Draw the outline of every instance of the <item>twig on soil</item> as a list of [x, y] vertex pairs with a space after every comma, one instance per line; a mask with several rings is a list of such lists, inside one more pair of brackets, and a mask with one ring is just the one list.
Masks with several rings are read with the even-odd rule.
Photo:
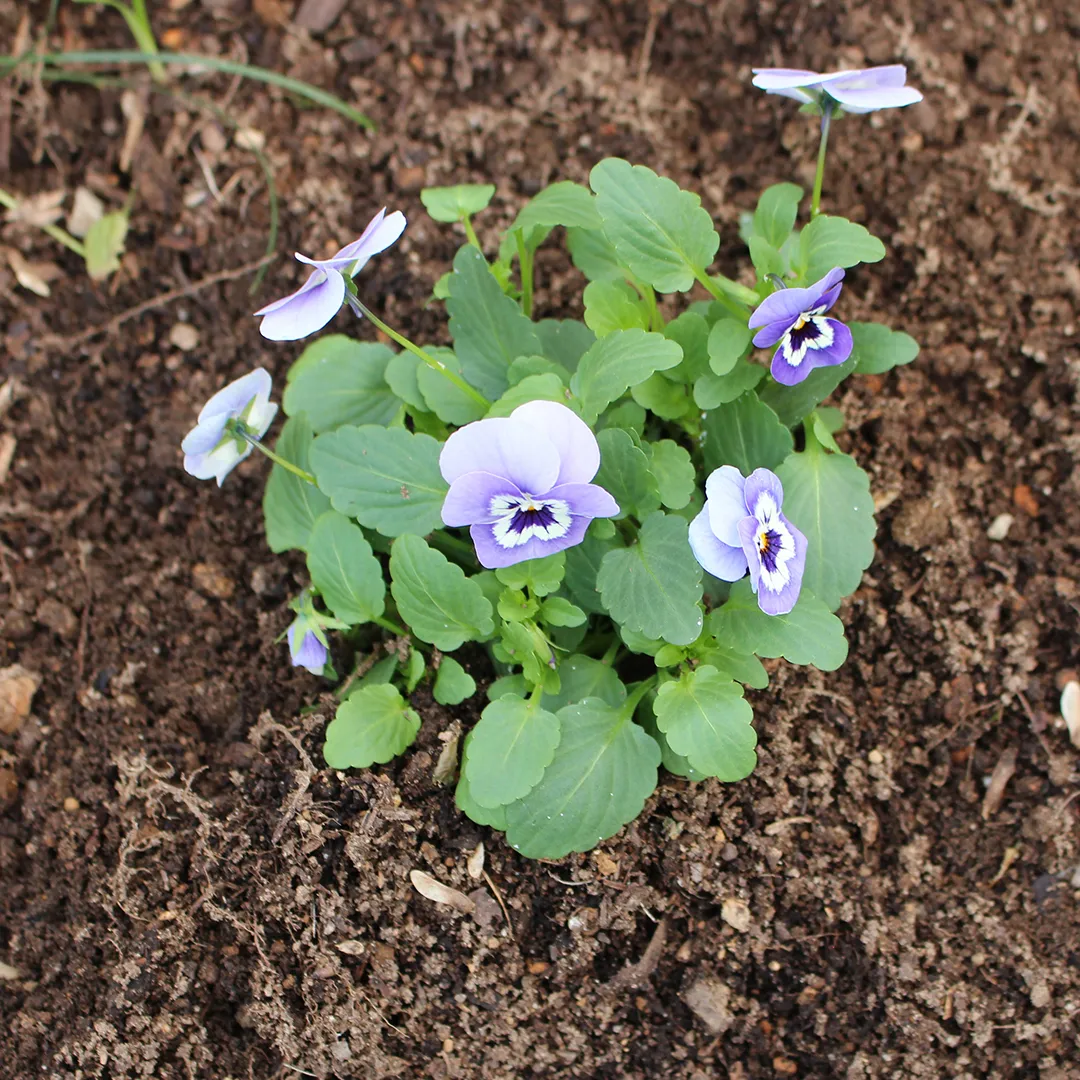
[[128, 309], [102, 324], [69, 336], [47, 335], [41, 340], [45, 347], [69, 348], [102, 334], [115, 333], [124, 323], [149, 311], [190, 296], [208, 287], [244, 276], [256, 271], [273, 260], [276, 255], [266, 255], [260, 259], [237, 268], [217, 272], [190, 284], [168, 291]]
[[516, 937], [514, 931], [507, 909], [500, 891], [485, 868], [482, 873], [486, 883], [492, 891], [503, 913], [511, 940], [516, 941]]
[[606, 984], [607, 989], [628, 989], [639, 985], [648, 979], [656, 969], [666, 943], [668, 923], [666, 918], [661, 918], [639, 962], [627, 965]]

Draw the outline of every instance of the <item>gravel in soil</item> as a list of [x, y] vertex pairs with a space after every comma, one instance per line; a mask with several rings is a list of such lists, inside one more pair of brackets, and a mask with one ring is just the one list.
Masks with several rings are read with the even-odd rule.
[[[927, 101], [908, 110], [843, 122], [832, 144], [825, 205], [864, 222], [892, 248], [886, 262], [851, 275], [845, 314], [902, 327], [925, 347], [911, 369], [855, 382], [842, 395], [849, 447], [870, 471], [880, 519], [879, 554], [845, 611], [852, 658], [833, 675], [774, 666], [772, 689], [755, 700], [761, 763], [752, 780], [733, 786], [666, 779], [640, 819], [594, 853], [553, 864], [528, 863], [460, 816], [431, 776], [446, 736], [473, 718], [415, 696], [425, 721], [416, 748], [394, 766], [347, 776], [318, 767], [326, 705], [275, 643], [304, 567], [265, 549], [258, 506], [265, 464], [249, 459], [220, 491], [182, 474], [178, 445], [198, 407], [219, 384], [261, 362], [281, 378], [293, 353], [261, 340], [249, 311], [298, 282], [301, 268], [278, 258], [256, 303], [237, 276], [110, 326], [117, 312], [260, 258], [268, 224], [266, 189], [255, 160], [209, 112], [140, 85], [147, 123], [122, 162], [126, 124], [119, 90], [26, 85], [0, 107], [0, 183], [26, 194], [90, 185], [112, 206], [137, 193], [124, 269], [105, 285], [89, 284], [76, 259], [12, 224], [2, 242], [61, 270], [50, 301], [28, 294], [0, 261], [0, 425], [9, 461], [0, 491], [0, 664], [40, 676], [28, 713], [0, 734], [0, 1069], [6, 1077], [591, 1077], [1076, 1077], [1080, 1004], [1078, 758], [1056, 716], [1059, 675], [1077, 665], [1080, 511], [1077, 432], [1080, 122], [1075, 5], [904, 0], [897, 4], [671, 3], [303, 4], [291, 23], [291, 4], [204, 1], [153, 12], [168, 47], [240, 56], [335, 89], [372, 112], [376, 136], [256, 86], [197, 76], [184, 80], [264, 139], [282, 201], [283, 250], [333, 251], [385, 201], [411, 219], [403, 242], [365, 271], [364, 290], [389, 319], [432, 341], [445, 330], [425, 300], [461, 238], [424, 218], [417, 194], [423, 184], [493, 180], [500, 195], [478, 227], [489, 245], [524, 197], [613, 153], [646, 163], [699, 192], [722, 228], [721, 268], [740, 273], [735, 222], [767, 182], [811, 179], [816, 132], [790, 103], [751, 90], [749, 65], [787, 62], [825, 69], [903, 60]], [[62, 5], [59, 26], [66, 47], [126, 45], [115, 12]], [[538, 314], [574, 314], [579, 280], [556, 247], [540, 256]], [[422, 870], [468, 899], [437, 905], [412, 888], [409, 871]], [[470, 877], [468, 859], [482, 839], [487, 877]], [[5, 0], [0, 23], [13, 34], [22, 8]]]

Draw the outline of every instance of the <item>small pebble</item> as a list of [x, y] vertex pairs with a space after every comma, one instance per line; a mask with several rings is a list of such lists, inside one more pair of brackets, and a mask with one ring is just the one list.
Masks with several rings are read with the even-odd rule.
[[80, 809], [80, 803], [77, 798], [70, 796], [64, 799], [63, 808], [66, 812], [74, 812]]
[[175, 347], [185, 352], [194, 350], [199, 345], [199, 334], [195, 327], [190, 324], [181, 322], [174, 324], [169, 333], [169, 341]]
[[988, 528], [986, 535], [992, 541], [1001, 541], [1005, 540], [1015, 519], [1010, 513], [1002, 513], [995, 518]]

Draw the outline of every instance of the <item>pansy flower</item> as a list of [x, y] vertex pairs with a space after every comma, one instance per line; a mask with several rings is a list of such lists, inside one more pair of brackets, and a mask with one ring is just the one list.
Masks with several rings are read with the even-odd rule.
[[842, 268], [833, 268], [824, 278], [807, 288], [782, 288], [767, 297], [753, 312], [748, 323], [750, 329], [762, 327], [753, 339], [754, 345], [762, 348], [778, 345], [771, 364], [771, 374], [776, 381], [785, 385], [793, 385], [802, 381], [814, 368], [841, 364], [847, 360], [853, 350], [853, 340], [849, 328], [838, 320], [825, 317], [824, 313], [832, 307], [839, 296], [845, 272]]
[[485, 419], [465, 425], [449, 437], [440, 454], [440, 469], [450, 488], [442, 508], [442, 519], [447, 526], [468, 526], [481, 564], [490, 570], [553, 554], [580, 543], [592, 518], [616, 516], [620, 507], [606, 490], [590, 482], [600, 467], [600, 450], [596, 439], [589, 427], [565, 405], [549, 401], [533, 401], [516, 408], [509, 417]]
[[315, 268], [306, 282], [295, 293], [262, 308], [254, 314], [263, 319], [259, 330], [265, 338], [277, 341], [297, 340], [316, 332], [330, 321], [346, 299], [347, 288], [344, 273], [355, 276], [371, 258], [396, 242], [406, 226], [406, 219], [400, 211], [387, 215], [384, 207], [370, 222], [360, 237], [340, 250], [331, 259], [315, 260], [296, 252], [296, 259]]
[[301, 612], [288, 628], [287, 637], [293, 666], [303, 667], [313, 674], [322, 676], [328, 657], [328, 649], [324, 634], [318, 624]]
[[775, 68], [754, 68], [753, 85], [768, 92], [792, 98], [801, 102], [822, 105], [826, 97], [848, 113], [865, 113], [881, 109], [906, 106], [921, 101], [923, 96], [918, 90], [905, 85], [907, 74], [905, 65], [887, 65], [861, 70], [847, 70], [825, 74], [797, 69]]
[[212, 397], [200, 412], [196, 426], [182, 441], [185, 471], [199, 479], [216, 478], [219, 488], [230, 471], [253, 451], [250, 441], [228, 429], [231, 420], [241, 424], [252, 437], [261, 438], [268, 429], [279, 407], [268, 401], [272, 383], [269, 373], [260, 367], [225, 387]]
[[759, 468], [745, 478], [734, 466], [722, 466], [706, 479], [706, 505], [689, 526], [689, 541], [695, 557], [705, 570], [724, 581], [738, 581], [749, 569], [751, 585], [762, 611], [771, 616], [790, 613], [798, 598], [805, 568], [807, 539], [782, 513], [783, 489], [778, 477], [767, 469]]

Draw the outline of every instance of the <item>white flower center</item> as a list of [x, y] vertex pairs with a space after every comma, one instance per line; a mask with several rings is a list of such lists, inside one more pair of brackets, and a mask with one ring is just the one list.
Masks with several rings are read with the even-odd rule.
[[760, 560], [760, 584], [772, 593], [780, 593], [791, 581], [790, 561], [796, 556], [794, 537], [780, 516], [779, 509], [771, 494], [763, 492], [759, 497], [754, 508], [754, 516], [760, 523], [754, 535], [754, 541]]
[[785, 361], [792, 367], [799, 367], [804, 361], [808, 351], [825, 349], [831, 346], [834, 340], [834, 332], [829, 320], [821, 316], [825, 307], [820, 307], [801, 314], [791, 328], [780, 341], [779, 350]]
[[571, 516], [569, 504], [563, 500], [539, 498], [531, 496], [500, 495], [492, 498], [489, 509], [499, 519], [492, 526], [495, 539], [503, 548], [513, 548], [521, 546], [534, 537], [544, 541], [556, 540], [566, 535], [571, 525]]

